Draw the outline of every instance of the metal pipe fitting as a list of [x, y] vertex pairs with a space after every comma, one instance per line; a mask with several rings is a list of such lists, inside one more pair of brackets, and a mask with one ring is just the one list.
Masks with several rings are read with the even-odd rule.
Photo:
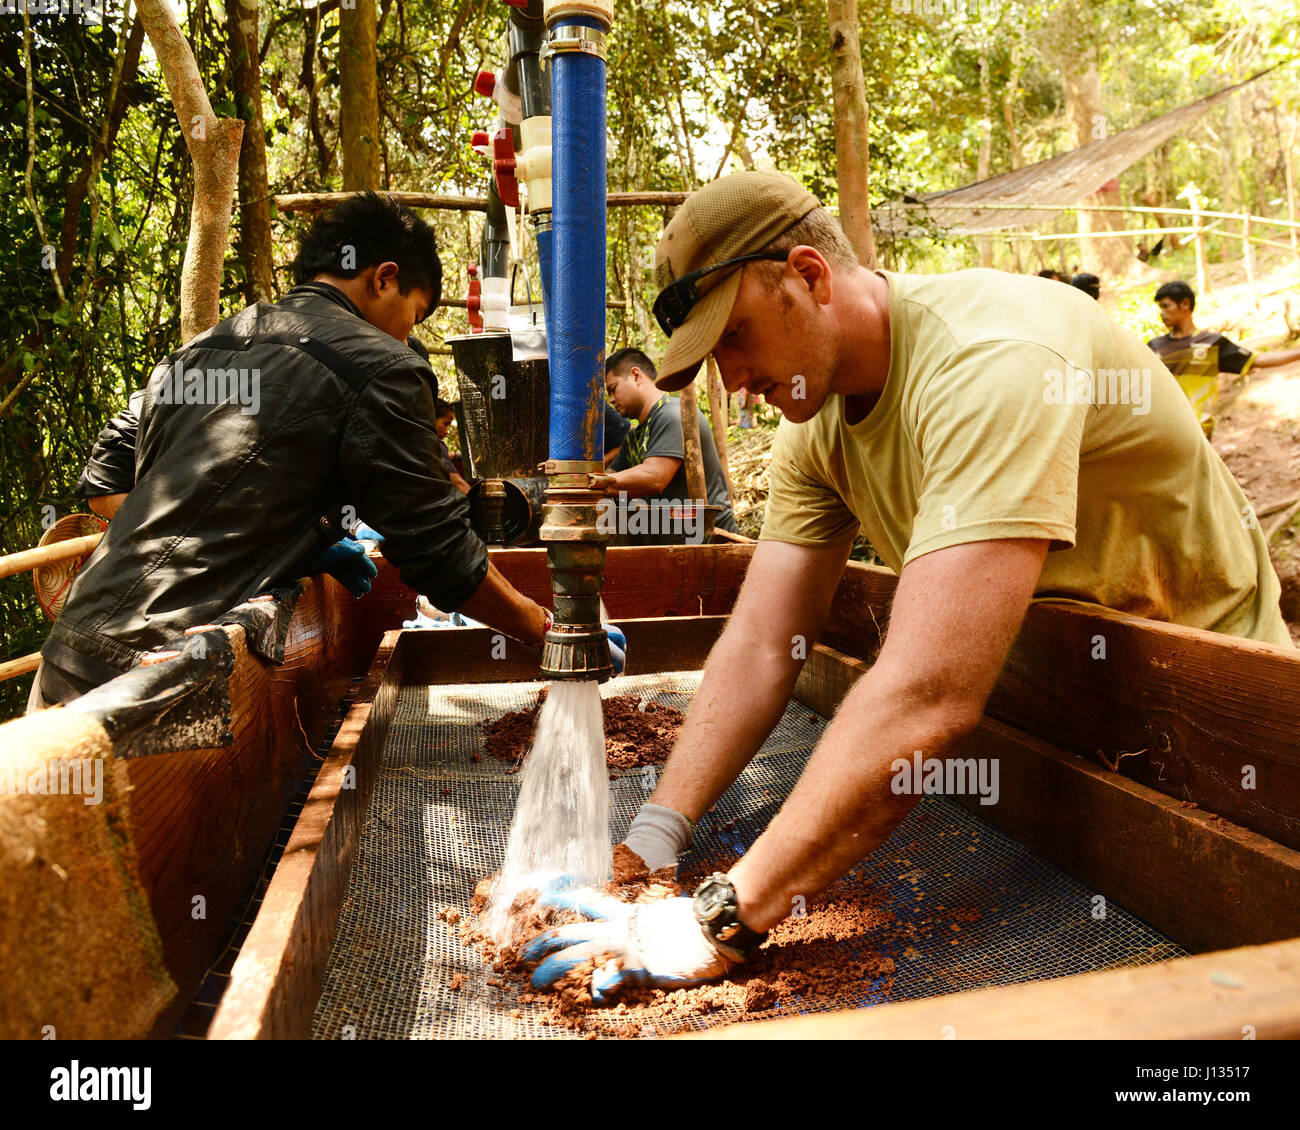
[[598, 505], [603, 495], [586, 487], [551, 487], [548, 491], [540, 535], [546, 546], [555, 604], [552, 628], [545, 634], [540, 674], [546, 679], [603, 681], [613, 675], [608, 640], [600, 618], [600, 598], [606, 554], [604, 536], [598, 527]]

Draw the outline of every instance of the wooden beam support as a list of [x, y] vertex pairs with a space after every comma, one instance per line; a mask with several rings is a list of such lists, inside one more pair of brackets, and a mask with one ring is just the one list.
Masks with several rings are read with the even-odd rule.
[[[492, 658], [494, 632], [489, 629], [442, 629], [388, 634], [316, 780], [265, 895], [260, 911], [231, 972], [231, 982], [208, 1034], [211, 1039], [307, 1038], [360, 834], [370, 791], [401, 685], [490, 682], [537, 678], [538, 657], [519, 644], [508, 644], [504, 659]], [[660, 620], [626, 620], [623, 624], [629, 643], [629, 671], [699, 669], [725, 621], [725, 616]], [[350, 769], [355, 787], [345, 786]]]
[[[955, 797], [978, 817], [992, 822], [1100, 893], [1126, 907], [1192, 950], [1211, 950], [1300, 937], [1300, 854], [1263, 836], [1182, 804], [1169, 796], [988, 718], [952, 756], [997, 761], [999, 789], [996, 803], [984, 806], [977, 797]], [[868, 664], [817, 644], [796, 684], [795, 698], [826, 716], [833, 714]]]
[[363, 687], [340, 729], [297, 820], [253, 926], [231, 971], [231, 981], [207, 1035], [210, 1039], [307, 1038], [356, 852], [375, 774], [403, 681], [398, 633], [388, 633], [383, 640]]
[[[416, 630], [403, 634], [403, 668], [408, 685], [491, 683], [540, 680], [538, 652], [489, 628]], [[666, 671], [700, 669], [726, 623], [726, 615], [662, 618], [622, 618], [617, 622], [628, 640], [628, 675]]]
[[[487, 211], [487, 198], [480, 196], [462, 196], [416, 192], [388, 192], [388, 196], [407, 207], [457, 211]], [[308, 193], [280, 194], [275, 197], [277, 211], [283, 213], [298, 213], [313, 214], [331, 208], [356, 194], [352, 192]], [[608, 193], [607, 200], [608, 207], [673, 207], [681, 205], [688, 194], [684, 192], [658, 191]]]
[[1150, 966], [1109, 971], [846, 1011], [722, 1027], [684, 1039], [981, 1039], [1240, 1040], [1248, 1034], [1258, 1039], [1300, 1039], [1300, 939], [1174, 960]]
[[[1101, 764], [1116, 765], [1127, 776], [1291, 847], [1300, 850], [1300, 651], [1141, 618], [1093, 606], [1046, 602], [1033, 605], [987, 706], [988, 715]], [[822, 642], [868, 662], [877, 655], [897, 579], [890, 571], [850, 562], [838, 586]]]

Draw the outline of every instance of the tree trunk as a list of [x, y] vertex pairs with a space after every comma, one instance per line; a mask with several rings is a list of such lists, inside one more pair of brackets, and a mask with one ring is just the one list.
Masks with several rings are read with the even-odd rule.
[[340, 130], [343, 189], [349, 191], [381, 188], [381, 172], [376, 61], [376, 17], [375, 0], [352, 0], [352, 5], [344, 3], [340, 8], [339, 55], [340, 90]]
[[274, 301], [270, 209], [270, 195], [267, 170], [264, 121], [262, 111], [260, 62], [258, 54], [258, 0], [226, 0], [228, 36], [231, 54], [232, 84], [239, 116], [246, 124], [240, 150], [238, 177], [240, 216], [240, 253], [245, 272], [244, 293], [249, 303]]
[[863, 266], [873, 269], [878, 261], [871, 225], [869, 202], [869, 177], [868, 116], [861, 56], [857, 0], [828, 0], [832, 79], [835, 115], [837, 181], [841, 225]]
[[188, 242], [181, 274], [180, 299], [181, 338], [184, 343], [220, 321], [220, 294], [224, 257], [229, 244], [230, 223], [238, 170], [238, 155], [245, 124], [237, 119], [217, 119], [204, 88], [194, 56], [166, 0], [137, 0], [137, 8], [168, 86], [194, 167], [194, 186]]
[[[1062, 57], [1062, 75], [1067, 113], [1076, 148], [1107, 137], [1106, 120], [1102, 111], [1102, 99], [1096, 47], [1081, 36]], [[1082, 269], [1106, 277], [1126, 275], [1136, 261], [1130, 237], [1083, 239], [1080, 260]], [[1083, 232], [1124, 231], [1124, 213], [1081, 211], [1079, 217], [1079, 230]], [[1118, 182], [1113, 180], [1091, 197], [1090, 202], [1109, 206], [1122, 204]]]

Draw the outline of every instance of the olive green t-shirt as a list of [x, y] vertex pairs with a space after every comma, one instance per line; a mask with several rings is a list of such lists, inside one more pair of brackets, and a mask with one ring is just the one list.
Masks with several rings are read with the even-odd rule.
[[848, 424], [842, 396], [832, 396], [811, 421], [780, 424], [771, 457], [771, 486], [761, 538], [808, 545], [837, 541], [861, 531], [894, 572], [919, 556], [950, 546], [991, 539], [1044, 538], [1052, 542], [1034, 597], [1088, 602], [1146, 617], [1291, 647], [1279, 609], [1280, 587], [1248, 500], [1206, 438], [1174, 377], [1143, 343], [1113, 322], [1092, 298], [1052, 280], [979, 269], [930, 277], [880, 272], [889, 284], [891, 363], [884, 390], [865, 420]]

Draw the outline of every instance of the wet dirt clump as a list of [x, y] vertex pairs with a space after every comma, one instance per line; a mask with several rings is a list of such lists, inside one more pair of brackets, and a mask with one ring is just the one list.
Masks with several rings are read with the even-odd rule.
[[[643, 700], [634, 694], [602, 698], [602, 705], [607, 765], [612, 775], [666, 762], [684, 718], [682, 712], [665, 704]], [[517, 772], [531, 748], [537, 719], [549, 688], [542, 688], [535, 703], [526, 710], [508, 712], [496, 718], [479, 722], [485, 736], [485, 753], [508, 766], [507, 773]]]

